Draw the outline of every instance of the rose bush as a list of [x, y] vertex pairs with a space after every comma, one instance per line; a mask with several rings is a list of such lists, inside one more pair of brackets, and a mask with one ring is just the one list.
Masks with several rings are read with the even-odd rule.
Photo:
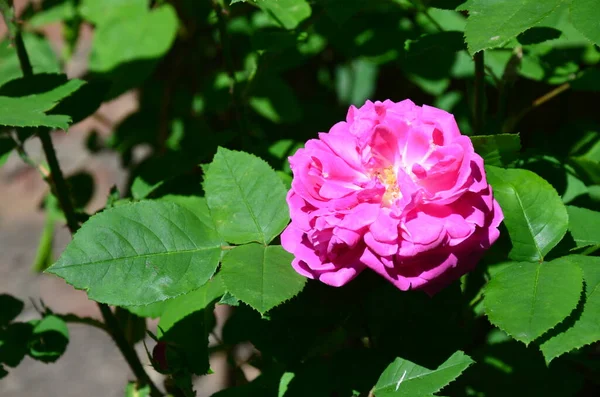
[[310, 140], [289, 159], [294, 177], [287, 199], [292, 221], [281, 237], [283, 247], [295, 256], [292, 265], [301, 274], [333, 286], [343, 286], [366, 268], [371, 268], [402, 290], [422, 289], [431, 294], [472, 269], [483, 254], [499, 236], [498, 226], [504, 217], [486, 180], [482, 157], [475, 153], [470, 138], [461, 134], [453, 116], [445, 111], [425, 105], [420, 108], [408, 99], [397, 103], [387, 100], [383, 102], [368, 102], [360, 108], [350, 107], [346, 121], [335, 124], [328, 133], [319, 133], [319, 139]]

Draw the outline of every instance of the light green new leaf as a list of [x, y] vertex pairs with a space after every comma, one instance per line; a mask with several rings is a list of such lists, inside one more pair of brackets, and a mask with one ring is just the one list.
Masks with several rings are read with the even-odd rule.
[[498, 134], [496, 135], [492, 135], [472, 136], [471, 138], [475, 151], [483, 158], [486, 165], [505, 166], [511, 163], [517, 159], [521, 148], [520, 139], [518, 134]]
[[263, 314], [278, 305], [290, 299], [296, 295], [303, 289], [306, 279], [297, 273], [291, 266], [293, 256], [285, 251], [281, 246], [264, 246], [257, 244], [249, 244], [235, 248], [226, 253], [223, 259], [220, 274], [228, 291], [237, 298]]
[[540, 348], [547, 362], [565, 353], [583, 346], [600, 340], [600, 258], [596, 257], [573, 255], [568, 258], [582, 268], [585, 285], [585, 300], [581, 314], [575, 321], [572, 326], [541, 344]]
[[149, 386], [139, 386], [137, 382], [131, 382], [126, 386], [125, 393], [125, 397], [150, 397], [151, 395], [151, 391]]
[[600, 6], [597, 0], [572, 0], [570, 7], [570, 14], [571, 20], [576, 29], [580, 31], [584, 36], [595, 44], [600, 46]]
[[569, 215], [569, 230], [578, 248], [595, 245], [600, 245], [600, 213], [586, 209], [573, 206], [567, 206], [567, 210]]
[[461, 351], [457, 351], [447, 360], [436, 369], [432, 370], [423, 367], [402, 358], [398, 358], [385, 369], [374, 388], [374, 394], [378, 397], [399, 397], [428, 396], [432, 395], [454, 380], [467, 368], [475, 362]]
[[465, 31], [465, 36], [469, 51], [471, 55], [479, 51], [486, 49], [501, 47], [519, 34], [536, 25], [558, 8], [565, 0], [498, 0], [494, 1], [484, 0], [474, 0], [468, 4], [469, 15]]
[[76, 9], [72, 1], [67, 1], [55, 4], [46, 9], [37, 12], [27, 21], [27, 25], [33, 28], [38, 28], [51, 23], [60, 22], [74, 18], [76, 15]]
[[522, 262], [509, 266], [494, 276], [485, 288], [484, 293], [484, 302], [485, 312], [491, 322], [515, 339], [528, 344], [559, 323], [569, 315], [576, 307], [583, 287], [583, 278], [581, 269], [570, 256], [559, 258], [549, 262], [538, 263]]
[[46, 271], [64, 279], [76, 288], [87, 290], [89, 298], [100, 302], [122, 306], [146, 305], [185, 294], [202, 286], [215, 272], [221, 253], [221, 240], [213, 228], [188, 209], [170, 202], [146, 201], [112, 207], [90, 218], [76, 234], [57, 262]]
[[82, 0], [79, 8], [79, 12], [84, 19], [96, 25], [102, 25], [114, 19], [118, 19], [134, 17], [139, 14], [145, 13], [148, 9], [149, 0], [104, 0], [100, 1], [96, 0]]
[[504, 222], [508, 230], [513, 246], [509, 254], [510, 258], [514, 260], [542, 261], [544, 256], [562, 239], [566, 232], [568, 224], [568, 217], [566, 209], [559, 196], [550, 184], [533, 172], [520, 169], [504, 169], [492, 166], [486, 166], [488, 182], [492, 185], [494, 194], [504, 213]]
[[241, 244], [252, 242], [259, 242], [266, 245], [282, 231], [289, 221], [289, 212], [285, 199], [286, 191], [280, 179], [267, 163], [251, 154], [219, 148], [212, 162], [205, 170], [204, 190], [209, 209], [217, 229], [223, 238], [230, 243]]
[[40, 320], [33, 320], [29, 323], [33, 326], [32, 335], [28, 343], [28, 354], [35, 359], [47, 363], [56, 361], [66, 350], [69, 340], [69, 333], [67, 325], [63, 319], [53, 315], [48, 315]]
[[376, 87], [378, 75], [378, 66], [374, 62], [360, 58], [346, 64], [338, 66], [335, 73], [335, 83], [337, 96], [339, 102], [345, 105], [351, 105], [362, 106], [366, 100], [373, 96]]
[[259, 0], [255, 3], [282, 26], [287, 29], [295, 29], [300, 23], [311, 15], [312, 11], [310, 6], [307, 1], [303, 0]]
[[178, 20], [176, 12], [172, 6], [166, 4], [147, 12], [134, 12], [118, 19], [111, 19], [109, 23], [99, 25], [95, 31], [89, 65], [91, 71], [100, 73], [111, 71], [119, 65], [135, 61], [152, 60], [162, 57], [170, 48], [176, 36], [178, 25]]
[[[62, 69], [61, 65], [52, 47], [47, 39], [31, 33], [23, 32], [23, 38], [32, 66], [34, 74], [47, 73], [61, 73]], [[7, 82], [19, 78], [23, 76], [15, 47], [10, 42], [9, 38], [5, 38], [0, 44], [0, 87]]]
[[148, 305], [136, 306], [130, 306], [122, 307], [130, 312], [140, 317], [150, 318], [154, 319], [159, 317], [164, 313], [166, 303], [171, 300], [161, 301], [153, 303]]
[[50, 115], [45, 113], [51, 110], [63, 99], [72, 94], [86, 83], [83, 81], [74, 79], [45, 92], [17, 97], [12, 97], [0, 96], [0, 125], [19, 127], [46, 127], [67, 130], [72, 118], [67, 115], [54, 114]]

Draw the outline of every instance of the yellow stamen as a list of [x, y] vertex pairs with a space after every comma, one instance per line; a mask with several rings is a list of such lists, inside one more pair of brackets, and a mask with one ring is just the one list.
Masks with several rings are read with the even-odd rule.
[[396, 175], [393, 168], [391, 166], [384, 169], [376, 171], [375, 175], [379, 180], [386, 188], [386, 191], [382, 199], [382, 202], [387, 205], [391, 205], [392, 202], [401, 197], [401, 193], [397, 181]]

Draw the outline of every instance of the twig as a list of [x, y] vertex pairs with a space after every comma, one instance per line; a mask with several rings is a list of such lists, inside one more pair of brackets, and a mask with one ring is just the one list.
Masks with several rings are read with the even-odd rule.
[[474, 134], [482, 134], [482, 130], [484, 121], [484, 101], [485, 87], [484, 54], [482, 50], [474, 55], [475, 67], [474, 97], [473, 110], [473, 118]]
[[549, 101], [564, 92], [571, 88], [570, 84], [567, 82], [555, 88], [549, 92], [534, 100], [530, 106], [524, 109], [516, 116], [508, 120], [505, 124], [503, 128], [503, 132], [508, 132], [513, 130], [517, 123], [531, 111]]
[[[39, 130], [38, 134], [49, 165], [51, 178], [46, 179], [54, 185], [57, 197], [66, 219], [68, 227], [72, 235], [78, 230], [79, 226], [66, 182], [59, 164], [53, 144], [48, 130]], [[158, 397], [162, 395], [150, 379], [143, 367], [134, 349], [127, 341], [117, 319], [107, 304], [98, 303], [104, 322], [109, 333], [119, 348], [134, 374], [139, 382], [149, 386], [151, 390], [151, 396]], [[15, 22], [12, 0], [0, 0], [0, 9], [11, 36], [14, 40], [20, 64], [24, 77], [29, 77], [33, 75], [31, 64], [18, 27]]]

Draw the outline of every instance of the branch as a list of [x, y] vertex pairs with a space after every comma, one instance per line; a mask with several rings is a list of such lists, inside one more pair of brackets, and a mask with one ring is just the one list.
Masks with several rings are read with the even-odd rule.
[[473, 125], [475, 134], [483, 134], [482, 130], [484, 121], [484, 108], [485, 86], [484, 52], [480, 51], [474, 55], [475, 67], [474, 97], [473, 112]]

